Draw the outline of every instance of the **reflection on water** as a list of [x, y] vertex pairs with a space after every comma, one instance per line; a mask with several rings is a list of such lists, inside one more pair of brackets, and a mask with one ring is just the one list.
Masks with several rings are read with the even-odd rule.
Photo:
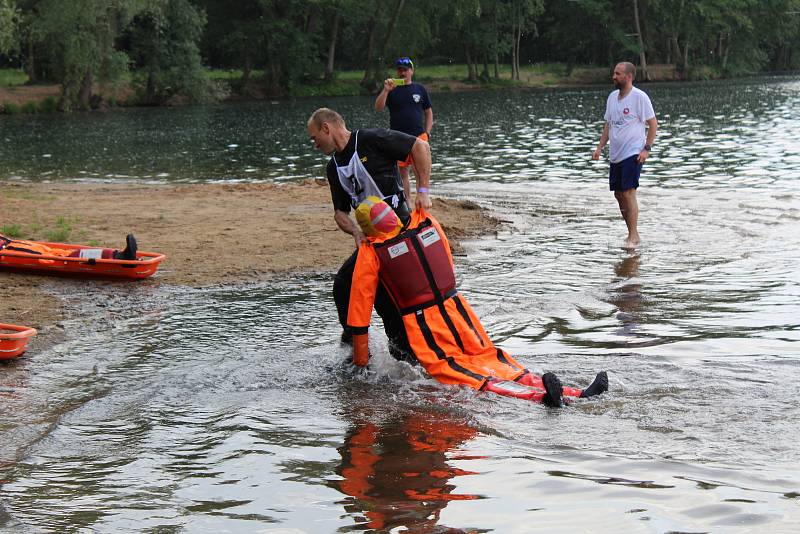
[[[452, 154], [439, 147], [437, 194], [478, 200], [506, 222], [496, 236], [469, 242], [457, 266], [459, 285], [495, 341], [531, 370], [556, 372], [567, 385], [585, 385], [602, 369], [609, 371], [610, 394], [556, 411], [516, 400], [439, 385], [415, 368], [391, 360], [379, 327], [373, 328], [371, 369], [359, 373], [344, 362], [350, 347], [340, 346], [328, 274], [295, 276], [251, 286], [192, 289], [162, 286], [157, 278], [134, 285], [53, 279], [44, 286], [89, 317], [66, 323], [64, 343], [0, 367], [0, 531], [193, 532], [349, 532], [353, 531], [480, 532], [580, 531], [587, 532], [798, 532], [800, 395], [800, 205], [798, 139], [788, 122], [797, 120], [797, 83], [737, 85], [737, 91], [713, 91], [714, 86], [652, 87], [666, 132], [640, 189], [642, 246], [631, 252], [620, 248], [626, 230], [604, 180], [606, 166], [589, 163], [581, 143], [596, 141], [596, 121], [607, 91], [442, 96], [435, 101]], [[321, 165], [302, 140], [295, 153], [298, 168]], [[482, 102], [491, 120], [471, 123], [470, 106]], [[305, 115], [306, 101], [274, 113]], [[230, 161], [211, 171], [205, 177], [220, 177], [231, 170]], [[217, 114], [218, 131], [225, 131], [222, 111], [211, 107], [202, 113]], [[154, 148], [153, 161], [161, 165], [163, 153]], [[108, 166], [103, 157], [86, 165]], [[188, 121], [197, 111], [179, 110]]]
[[342, 477], [330, 484], [349, 497], [340, 503], [362, 529], [386, 531], [401, 527], [413, 532], [467, 532], [460, 529], [452, 529], [440, 523], [442, 510], [452, 501], [476, 499], [480, 496], [455, 492], [456, 477], [478, 474], [452, 466], [452, 461], [480, 459], [459, 452], [460, 447], [478, 434], [477, 430], [445, 413], [418, 412], [405, 415], [401, 418], [377, 424], [369, 421], [357, 422], [347, 432], [343, 446], [338, 449], [342, 457], [342, 462], [335, 472]]
[[637, 279], [640, 262], [640, 254], [633, 252], [618, 262], [614, 266], [615, 279], [612, 283], [612, 291], [608, 301], [618, 309], [616, 317], [623, 324], [616, 334], [624, 336], [630, 336], [635, 334], [637, 324], [639, 320], [637, 314], [642, 302], [642, 283]]

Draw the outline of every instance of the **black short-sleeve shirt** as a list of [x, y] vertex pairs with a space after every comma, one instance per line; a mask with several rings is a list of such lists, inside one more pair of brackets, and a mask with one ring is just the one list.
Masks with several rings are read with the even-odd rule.
[[415, 136], [418, 136], [425, 131], [424, 111], [431, 108], [430, 98], [424, 86], [416, 82], [409, 85], [399, 86], [387, 94], [386, 105], [390, 113], [390, 128]]
[[351, 209], [351, 199], [349, 195], [340, 183], [334, 158], [339, 166], [347, 166], [354, 153], [356, 135], [358, 139], [358, 153], [363, 165], [385, 197], [403, 193], [402, 183], [397, 164], [398, 160], [405, 160], [410, 153], [416, 141], [415, 137], [393, 130], [377, 128], [375, 129], [362, 129], [352, 132], [350, 139], [342, 152], [335, 152], [328, 164], [326, 170], [327, 177], [330, 187], [334, 209], [349, 213]]

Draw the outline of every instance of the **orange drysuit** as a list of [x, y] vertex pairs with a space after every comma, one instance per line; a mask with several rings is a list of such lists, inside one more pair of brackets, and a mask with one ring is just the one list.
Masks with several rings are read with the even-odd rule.
[[[456, 290], [452, 256], [445, 233], [435, 218], [423, 211], [415, 210], [406, 229], [395, 237], [387, 238], [370, 237], [360, 246], [354, 270], [347, 322], [355, 335], [366, 333], [370, 323], [373, 304], [379, 277], [387, 289], [401, 313], [411, 348], [417, 359], [434, 378], [445, 384], [463, 384], [478, 390], [487, 390], [506, 395], [540, 401], [545, 393], [540, 376], [531, 373], [504, 351], [493, 344], [468, 303]], [[563, 395], [580, 396], [582, 390], [564, 387]]]
[[[69, 257], [81, 257], [81, 249], [65, 249], [38, 242], [11, 239], [4, 236], [0, 235], [0, 250], [6, 250], [46, 256]], [[99, 251], [101, 259], [114, 259], [115, 249], [105, 248], [101, 249], [90, 249]], [[45, 262], [50, 260], [39, 260]]]
[[36, 254], [65, 257], [70, 255], [75, 251], [70, 249], [62, 249], [45, 245], [41, 243], [21, 240], [13, 240], [0, 235], [0, 249]]

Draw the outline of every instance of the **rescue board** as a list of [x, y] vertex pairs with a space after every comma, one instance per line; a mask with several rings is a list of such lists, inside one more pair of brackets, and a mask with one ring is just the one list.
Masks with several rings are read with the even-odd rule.
[[7, 324], [0, 323], [0, 360], [8, 360], [19, 356], [25, 351], [28, 340], [38, 332], [35, 329], [30, 327]]
[[[39, 254], [9, 250], [0, 250], [0, 270], [7, 270], [49, 275], [89, 278], [139, 279], [146, 278], [154, 274], [165, 255], [158, 253], [137, 251], [136, 260], [68, 257]], [[73, 250], [90, 249], [97, 249], [98, 247], [59, 243], [37, 242], [43, 245], [56, 248]]]

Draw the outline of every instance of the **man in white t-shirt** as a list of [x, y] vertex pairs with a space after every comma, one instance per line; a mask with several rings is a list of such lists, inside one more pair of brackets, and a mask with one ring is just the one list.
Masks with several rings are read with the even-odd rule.
[[607, 99], [604, 128], [598, 145], [592, 155], [592, 160], [598, 160], [606, 144], [610, 141], [609, 158], [610, 162], [609, 185], [617, 200], [628, 230], [628, 235], [625, 241], [625, 247], [635, 247], [640, 241], [637, 225], [638, 221], [638, 205], [636, 195], [642, 166], [650, 154], [657, 130], [657, 122], [651, 102], [647, 94], [633, 86], [636, 69], [632, 63], [622, 62], [615, 66], [612, 80], [616, 88]]

